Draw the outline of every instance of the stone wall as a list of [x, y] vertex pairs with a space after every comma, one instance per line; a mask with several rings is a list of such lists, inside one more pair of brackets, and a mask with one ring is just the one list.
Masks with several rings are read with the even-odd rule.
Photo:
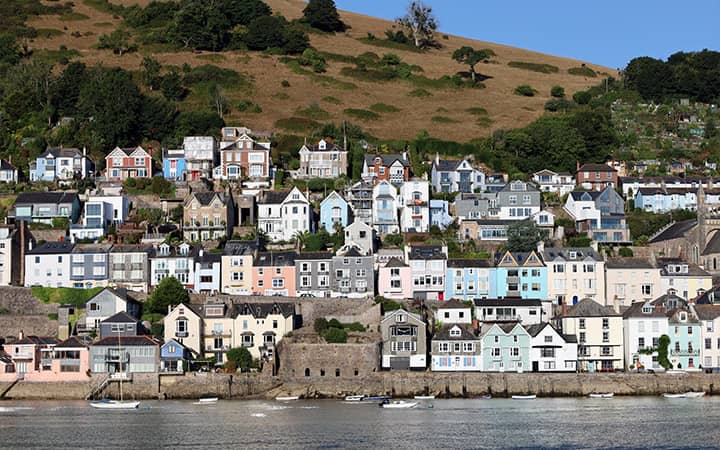
[[339, 344], [297, 343], [282, 340], [278, 347], [279, 360], [277, 373], [282, 380], [290, 380], [301, 379], [305, 381], [317, 380], [321, 381], [327, 378], [339, 378], [353, 380], [377, 372], [380, 361], [380, 347], [379, 343]]
[[13, 338], [18, 336], [21, 330], [25, 335], [56, 336], [58, 331], [58, 324], [56, 320], [50, 320], [47, 315], [58, 312], [58, 304], [45, 304], [33, 296], [29, 288], [15, 287], [0, 287], [0, 338]]
[[364, 325], [371, 327], [380, 323], [381, 319], [381, 304], [375, 304], [357, 314], [336, 314], [338, 315], [330, 314], [325, 317], [329, 320], [335, 318], [342, 323], [351, 323], [358, 322]]

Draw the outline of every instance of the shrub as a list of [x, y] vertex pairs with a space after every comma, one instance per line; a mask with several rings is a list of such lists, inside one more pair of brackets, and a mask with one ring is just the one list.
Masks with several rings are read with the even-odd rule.
[[322, 100], [328, 103], [339, 105], [343, 104], [343, 102], [339, 99], [335, 97], [331, 96], [325, 96], [327, 97], [323, 97]]
[[444, 116], [433, 116], [431, 119], [432, 122], [437, 123], [443, 123], [447, 124], [454, 123], [458, 123], [458, 121], [454, 119]]
[[400, 111], [400, 109], [392, 105], [390, 105], [383, 103], [375, 103], [369, 107], [369, 109], [375, 112], [380, 113], [391, 113]]
[[619, 250], [619, 255], [622, 257], [633, 257], [634, 255], [633, 251], [631, 248], [627, 247], [621, 247]]
[[211, 64], [206, 64], [192, 68], [184, 77], [184, 84], [191, 85], [202, 83], [214, 82], [225, 87], [239, 87], [238, 84], [243, 83], [249, 83], [245, 76], [231, 69], [222, 68]]
[[236, 347], [230, 349], [227, 353], [227, 363], [233, 363], [236, 369], [239, 369], [247, 371], [249, 368], [253, 367], [254, 363], [252, 356], [248, 349], [244, 347]]
[[466, 112], [470, 114], [477, 115], [487, 115], [488, 111], [484, 108], [480, 107], [472, 107], [467, 109], [466, 108]]
[[321, 318], [316, 318], [314, 324], [314, 328], [315, 332], [321, 335], [328, 329], [329, 325], [328, 320], [323, 317], [319, 317]]
[[565, 96], [565, 91], [563, 87], [558, 85], [551, 87], [551, 96], [557, 98], [561, 98]]
[[332, 327], [327, 330], [323, 336], [327, 343], [347, 343], [347, 332], [343, 329], [342, 329]]
[[548, 74], [553, 73], [557, 73], [559, 70], [559, 68], [555, 66], [547, 64], [533, 63], [518, 61], [512, 61], [508, 63], [508, 66], [527, 70], [537, 72]]
[[331, 117], [330, 113], [322, 109], [318, 104], [313, 102], [307, 108], [303, 109], [298, 109], [295, 113], [303, 117], [316, 120], [323, 120], [328, 119]]
[[362, 120], [372, 121], [380, 119], [380, 115], [372, 111], [352, 108], [348, 108], [343, 111], [346, 115]]
[[295, 131], [300, 132], [309, 131], [320, 127], [320, 123], [314, 120], [306, 118], [300, 117], [289, 117], [291, 118], [280, 119], [275, 122], [275, 126], [282, 129], [291, 131]]
[[584, 65], [581, 67], [576, 67], [568, 69], [568, 73], [572, 75], [588, 77], [594, 78], [597, 77], [597, 73], [594, 70]]
[[429, 97], [433, 95], [433, 94], [428, 91], [424, 89], [416, 89], [414, 90], [409, 92], [407, 96], [421, 98], [425, 97]]
[[514, 93], [517, 95], [532, 97], [537, 93], [537, 91], [529, 85], [524, 84], [526, 85], [520, 85], [515, 88]]
[[288, 80], [282, 80], [281, 82], [281, 86], [285, 88], [289, 87], [291, 86]]
[[573, 99], [577, 104], [582, 105], [586, 105], [591, 101], [592, 97], [591, 93], [587, 91], [579, 91], [573, 94]]
[[562, 111], [566, 111], [573, 108], [574, 104], [570, 101], [563, 98], [552, 99], [547, 101], [544, 106], [545, 110], [553, 112]]
[[662, 367], [669, 370], [672, 366], [668, 358], [668, 347], [670, 343], [670, 339], [668, 335], [663, 335], [659, 337], [658, 345], [658, 362]]

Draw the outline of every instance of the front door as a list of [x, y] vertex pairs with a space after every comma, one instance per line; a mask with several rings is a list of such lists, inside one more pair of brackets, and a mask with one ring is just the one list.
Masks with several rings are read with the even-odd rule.
[[539, 370], [539, 362], [537, 361], [533, 361], [532, 364], [532, 372], [538, 372]]

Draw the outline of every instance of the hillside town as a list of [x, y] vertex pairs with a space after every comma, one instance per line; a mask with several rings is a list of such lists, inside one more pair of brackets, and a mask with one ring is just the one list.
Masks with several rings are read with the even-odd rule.
[[[629, 176], [621, 163], [577, 163], [576, 173], [558, 173], [547, 167], [527, 180], [512, 179], [470, 159], [431, 158], [426, 176], [414, 177], [409, 153], [366, 153], [360, 180], [349, 181], [347, 144], [329, 138], [305, 143], [299, 151], [301, 165], [280, 185], [269, 139], [242, 127], [225, 127], [215, 136], [187, 136], [178, 149], [116, 148], [108, 152], [101, 172], [82, 148], [49, 148], [27, 167], [30, 189], [18, 194], [0, 230], [0, 285], [22, 287], [33, 293], [87, 291], [90, 297], [81, 304], [57, 302], [57, 335], [41, 336], [19, 333], [5, 337], [0, 357], [0, 381], [82, 381], [95, 374], [130, 380], [134, 374], [178, 375], [196, 370], [246, 370], [272, 374], [291, 369], [296, 377], [351, 376], [345, 368], [354, 364], [354, 377], [361, 371], [607, 372], [720, 371], [720, 291], [713, 281], [720, 273], [720, 214], [720, 179]], [[626, 219], [630, 208], [661, 214], [681, 209], [696, 213], [694, 218], [670, 223], [651, 235], [646, 246], [635, 246]], [[332, 361], [315, 354], [295, 354], [303, 342], [347, 345], [346, 361]], [[18, 183], [24, 170], [2, 160], [0, 182]], [[179, 295], [152, 311], [149, 307], [172, 282], [181, 287]], [[229, 355], [241, 348], [253, 361], [240, 368]], [[167, 183], [162, 195], [150, 195], [137, 187]], [[375, 349], [371, 357], [355, 354], [358, 347]], [[311, 191], [308, 179], [330, 180]], [[286, 362], [292, 360], [308, 361], [304, 367]]]

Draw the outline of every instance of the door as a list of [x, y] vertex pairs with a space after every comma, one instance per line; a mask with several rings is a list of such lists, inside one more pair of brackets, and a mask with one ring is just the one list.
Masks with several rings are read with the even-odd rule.
[[538, 372], [539, 370], [539, 362], [537, 361], [533, 361], [532, 364], [532, 372]]

